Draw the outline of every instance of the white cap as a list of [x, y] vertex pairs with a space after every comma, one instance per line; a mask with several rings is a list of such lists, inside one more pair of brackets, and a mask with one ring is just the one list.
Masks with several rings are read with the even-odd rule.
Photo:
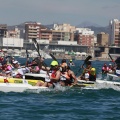
[[13, 64], [17, 64], [15, 63], [21, 64], [17, 61], [13, 61]]
[[7, 74], [11, 72], [12, 71], [6, 71], [5, 73]]
[[113, 64], [108, 64], [111, 66]]

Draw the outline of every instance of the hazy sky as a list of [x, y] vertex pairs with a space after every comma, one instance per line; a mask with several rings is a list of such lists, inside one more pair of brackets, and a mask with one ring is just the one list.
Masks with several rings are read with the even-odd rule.
[[72, 25], [77, 25], [85, 21], [89, 21], [90, 22], [95, 23], [102, 26], [106, 26], [109, 24], [109, 20], [114, 19], [112, 18], [120, 19], [120, 0], [0, 0], [0, 24], [15, 25], [28, 21], [34, 21], [39, 22], [44, 25], [48, 24], [57, 23], [68, 23]]

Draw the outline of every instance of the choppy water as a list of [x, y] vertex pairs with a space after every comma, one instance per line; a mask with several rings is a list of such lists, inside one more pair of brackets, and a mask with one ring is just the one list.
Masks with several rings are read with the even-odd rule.
[[[14, 93], [6, 93], [0, 92], [0, 120], [52, 120], [57, 120], [55, 119], [62, 120], [113, 120], [119, 120], [120, 118], [120, 113], [119, 115], [120, 109], [120, 91], [119, 87], [112, 86], [111, 88], [105, 86], [105, 88], [100, 87], [99, 89], [91, 89], [71, 88], [72, 89], [64, 88], [60, 88], [59, 90], [41, 91], [33, 93], [34, 92]], [[97, 61], [92, 63], [97, 69], [97, 73], [100, 73], [101, 67], [102, 66], [104, 62], [97, 62]], [[76, 66], [77, 67], [72, 67], [75, 73], [78, 71], [79, 67], [83, 62], [81, 61], [74, 61]], [[48, 64], [51, 62], [48, 60], [46, 60], [46, 63]]]

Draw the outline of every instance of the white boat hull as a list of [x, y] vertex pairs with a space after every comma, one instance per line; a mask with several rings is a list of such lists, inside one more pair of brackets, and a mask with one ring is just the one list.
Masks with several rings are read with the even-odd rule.
[[21, 92], [33, 90], [33, 91], [36, 90], [45, 90], [49, 88], [45, 87], [34, 86], [27, 84], [23, 84], [9, 83], [0, 83], [0, 91], [5, 92]]
[[105, 79], [110, 80], [120, 80], [120, 76], [119, 78], [117, 75], [107, 73], [107, 78]]
[[97, 79], [94, 83], [94, 81], [88, 81], [82, 80], [78, 80], [78, 83], [91, 84], [108, 84], [120, 86], [120, 82], [113, 81], [101, 80]]

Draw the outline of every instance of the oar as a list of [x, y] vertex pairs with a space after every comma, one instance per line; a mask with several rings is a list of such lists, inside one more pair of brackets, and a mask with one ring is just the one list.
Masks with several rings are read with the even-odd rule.
[[53, 60], [57, 61], [57, 60], [54, 56], [54, 55], [50, 53], [49, 55], [51, 56]]
[[[32, 39], [36, 50], [37, 51], [40, 58], [41, 60], [41, 56], [39, 50], [39, 45], [37, 41], [35, 40], [37, 39]], [[47, 65], [43, 62], [42, 63], [44, 66], [46, 70], [48, 75], [49, 75], [47, 68], [46, 69]], [[40, 69], [42, 65], [40, 64], [40, 60], [36, 61], [38, 62]]]
[[114, 62], [114, 61], [111, 55], [108, 53], [109, 56], [112, 62]]
[[[92, 57], [93, 56], [89, 56], [84, 60], [84, 64], [83, 62], [82, 67], [88, 62], [86, 61], [89, 61]], [[75, 75], [75, 76], [80, 72], [81, 68], [80, 67], [78, 71]]]
[[29, 58], [28, 60], [29, 56], [27, 48], [26, 50], [26, 55], [27, 59], [26, 62], [26, 66], [28, 66], [29, 62], [28, 64]]
[[35, 38], [31, 40], [33, 41], [36, 51], [38, 52], [38, 54], [40, 57], [41, 59], [41, 56], [39, 50], [39, 45], [36, 39]]
[[50, 53], [49, 55], [51, 56], [53, 60], [57, 61], [59, 65], [59, 63], [57, 59], [56, 59], [54, 55]]
[[29, 57], [28, 50], [26, 48], [26, 53], [28, 59]]

